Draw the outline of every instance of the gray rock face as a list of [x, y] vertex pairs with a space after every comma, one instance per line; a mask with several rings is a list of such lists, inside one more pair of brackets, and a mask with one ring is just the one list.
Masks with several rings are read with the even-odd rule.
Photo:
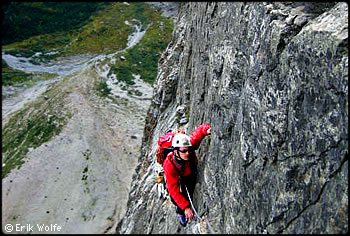
[[[212, 135], [204, 139], [197, 153], [199, 159], [198, 180], [193, 201], [198, 213], [207, 218], [216, 233], [344, 233], [348, 231], [348, 29], [348, 5], [344, 3], [283, 3], [192, 2], [180, 4], [173, 38], [159, 63], [159, 71], [144, 131], [143, 146], [129, 196], [127, 213], [116, 229], [120, 233], [192, 233], [193, 222], [183, 229], [178, 222], [174, 207], [169, 199], [159, 195], [159, 186], [154, 181], [159, 166], [155, 161], [156, 140], [170, 128], [183, 128], [190, 134], [199, 124], [209, 122], [212, 126]], [[186, 117], [188, 122], [183, 124], [179, 122]]]
[[145, 2], [152, 5], [157, 9], [162, 11], [162, 16], [168, 17], [173, 19], [176, 20], [176, 19], [178, 8], [179, 3], [177, 2]]

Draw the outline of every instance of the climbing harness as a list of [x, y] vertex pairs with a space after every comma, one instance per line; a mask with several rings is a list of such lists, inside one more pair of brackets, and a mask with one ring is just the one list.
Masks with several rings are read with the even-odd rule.
[[208, 220], [203, 217], [203, 219], [201, 219], [201, 217], [200, 217], [195, 209], [191, 199], [186, 185], [185, 186], [185, 187], [190, 203], [194, 212], [196, 217], [201, 221], [203, 221], [204, 220], [206, 223], [212, 234], [215, 234], [215, 232], [211, 226]]

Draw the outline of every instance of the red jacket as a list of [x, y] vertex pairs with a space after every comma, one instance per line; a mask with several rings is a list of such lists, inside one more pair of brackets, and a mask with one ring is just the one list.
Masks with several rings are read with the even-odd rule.
[[[181, 194], [180, 189], [179, 181], [180, 175], [179, 170], [182, 174], [182, 176], [189, 176], [193, 170], [191, 172], [190, 164], [187, 160], [182, 167], [178, 165], [174, 159], [173, 153], [172, 152], [168, 154], [163, 164], [163, 167], [165, 175], [167, 187], [169, 193], [178, 206], [183, 210], [190, 206], [189, 201]], [[193, 150], [198, 149], [201, 142], [204, 137], [208, 135], [207, 131], [211, 126], [208, 124], [201, 124], [190, 136], [191, 142]], [[198, 159], [195, 152], [189, 157], [194, 159], [194, 161], [197, 165]], [[175, 164], [177, 171], [174, 166], [171, 162]]]

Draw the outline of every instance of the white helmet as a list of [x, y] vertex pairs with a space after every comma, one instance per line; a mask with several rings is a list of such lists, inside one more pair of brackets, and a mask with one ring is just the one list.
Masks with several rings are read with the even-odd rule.
[[192, 146], [190, 138], [188, 135], [180, 133], [177, 133], [174, 137], [172, 142], [172, 146], [175, 148], [180, 147], [190, 147]]

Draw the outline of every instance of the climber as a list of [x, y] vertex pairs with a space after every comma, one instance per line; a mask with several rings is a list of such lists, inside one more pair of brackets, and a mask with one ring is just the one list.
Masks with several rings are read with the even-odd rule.
[[172, 141], [173, 151], [168, 155], [164, 161], [163, 166], [165, 178], [165, 183], [170, 196], [171, 200], [176, 207], [176, 212], [179, 217], [180, 223], [184, 228], [186, 225], [188, 220], [191, 221], [195, 218], [186, 193], [185, 186], [186, 185], [192, 200], [192, 198], [196, 182], [196, 174], [198, 161], [195, 150], [198, 149], [201, 142], [204, 137], [211, 134], [211, 128], [210, 124], [202, 124], [189, 136], [182, 133], [176, 133]]

